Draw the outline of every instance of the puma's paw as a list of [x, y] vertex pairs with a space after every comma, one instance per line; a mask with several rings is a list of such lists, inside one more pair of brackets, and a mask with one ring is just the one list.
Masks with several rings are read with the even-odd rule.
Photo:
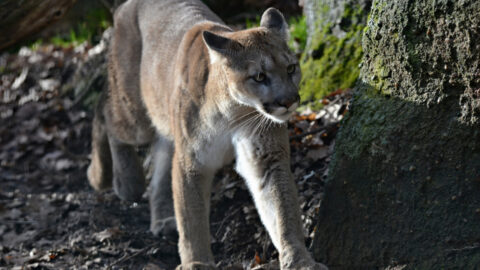
[[212, 263], [193, 262], [185, 264], [184, 264], [177, 266], [176, 270], [217, 270], [217, 267]]
[[324, 270], [328, 270], [328, 267], [323, 264], [319, 263], [314, 263], [313, 264], [309, 264], [301, 265], [303, 264], [287, 267], [283, 267], [280, 269], [285, 270]]
[[267, 264], [261, 265], [255, 266], [257, 267], [252, 268], [252, 270], [280, 270], [278, 269], [287, 270], [285, 269], [292, 270], [329, 270], [327, 269], [329, 268], [322, 264], [313, 262], [309, 263], [303, 263], [301, 262], [291, 266], [285, 266], [281, 268], [279, 265], [278, 261], [274, 260]]
[[178, 234], [176, 225], [176, 221], [174, 216], [170, 217], [169, 217], [162, 219], [152, 220], [150, 228], [151, 232], [156, 236], [163, 236], [169, 239], [174, 240], [178, 239]]
[[144, 181], [143, 176], [138, 176], [128, 177], [122, 176], [123, 177], [114, 176], [113, 184], [115, 192], [119, 198], [125, 201], [137, 202], [140, 201], [145, 190], [145, 185]]
[[328, 267], [323, 264], [315, 262], [310, 256], [309, 254], [301, 253], [292, 253], [285, 252], [281, 258], [281, 269], [284, 270], [328, 270]]

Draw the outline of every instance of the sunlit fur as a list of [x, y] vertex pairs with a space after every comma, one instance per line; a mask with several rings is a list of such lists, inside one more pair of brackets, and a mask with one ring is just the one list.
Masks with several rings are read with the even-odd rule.
[[[179, 237], [178, 246], [181, 262], [177, 270], [216, 269], [212, 252], [208, 218], [212, 180], [217, 170], [236, 159], [236, 169], [245, 179], [257, 207], [261, 219], [278, 251], [281, 269], [324, 270], [325, 266], [315, 262], [305, 247], [296, 188], [290, 169], [290, 152], [287, 128], [285, 122], [298, 105], [297, 101], [300, 72], [298, 65], [292, 74], [288, 74], [288, 65], [297, 64], [297, 60], [287, 47], [288, 28], [281, 12], [269, 8], [262, 16], [261, 27], [243, 31], [234, 32], [199, 0], [129, 0], [117, 9], [114, 19], [114, 29], [109, 58], [109, 89], [103, 93], [96, 110], [93, 125], [92, 160], [88, 170], [89, 183], [97, 190], [112, 186], [119, 197], [126, 200], [139, 200], [145, 190], [144, 172], [135, 150], [136, 145], [154, 144], [154, 171], [150, 187], [151, 231], [159, 236], [177, 230]], [[268, 83], [260, 83], [251, 78], [260, 72], [265, 73]]]
[[[223, 33], [223, 37], [227, 37], [240, 44], [242, 48], [231, 48], [222, 54], [215, 52], [209, 54], [215, 55], [215, 60], [210, 64], [222, 66], [223, 71], [223, 75], [228, 83], [228, 89], [230, 94], [237, 102], [254, 108], [267, 118], [277, 123], [281, 123], [285, 122], [296, 108], [298, 103], [288, 108], [278, 107], [278, 113], [266, 112], [262, 104], [267, 103], [272, 103], [278, 98], [284, 95], [292, 95], [298, 93], [298, 86], [301, 76], [298, 61], [293, 53], [289, 50], [285, 39], [277, 31], [273, 31], [263, 27], [259, 27], [242, 31], [227, 33]], [[266, 75], [266, 83], [262, 83], [256, 82], [253, 78], [259, 71]], [[297, 66], [293, 74], [288, 74], [287, 67], [292, 64]]]

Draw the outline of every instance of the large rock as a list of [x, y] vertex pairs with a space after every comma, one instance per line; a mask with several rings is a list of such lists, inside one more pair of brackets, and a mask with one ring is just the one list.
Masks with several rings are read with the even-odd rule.
[[[301, 96], [303, 101], [315, 101], [338, 89], [345, 89], [353, 87], [359, 75], [360, 70], [359, 63], [361, 62], [362, 54], [361, 38], [371, 4], [371, 0], [303, 0], [303, 5], [308, 31], [307, 45], [301, 63], [303, 75], [301, 85]], [[312, 107], [318, 107], [318, 103], [312, 103]]]
[[314, 242], [315, 257], [336, 269], [374, 269], [390, 266], [407, 266], [403, 269], [480, 269], [480, 42], [480, 0], [421, 0], [399, 1], [378, 0], [374, 2], [363, 40], [364, 55], [361, 76], [351, 108], [338, 134], [334, 156]]

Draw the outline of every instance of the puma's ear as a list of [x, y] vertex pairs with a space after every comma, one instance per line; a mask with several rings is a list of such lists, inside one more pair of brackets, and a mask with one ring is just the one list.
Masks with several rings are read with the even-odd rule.
[[236, 42], [230, 39], [213, 33], [205, 30], [204, 32], [203, 30], [203, 39], [208, 49], [211, 61], [211, 62], [215, 62], [222, 56], [226, 56], [233, 48]]
[[218, 35], [208, 31], [203, 31], [203, 39], [205, 43], [209, 49], [214, 50], [220, 53], [226, 53], [228, 49], [230, 49], [233, 42], [231, 39]]
[[260, 26], [263, 27], [273, 30], [277, 31], [282, 37], [283, 39], [288, 40], [288, 26], [281, 12], [274, 8], [268, 8], [263, 14], [261, 19]]

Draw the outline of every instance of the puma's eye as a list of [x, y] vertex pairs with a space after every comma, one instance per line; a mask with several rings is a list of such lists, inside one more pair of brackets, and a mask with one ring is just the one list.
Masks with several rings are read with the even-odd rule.
[[266, 75], [264, 73], [260, 72], [256, 74], [253, 78], [256, 82], [262, 82], [266, 79]]
[[294, 73], [296, 69], [296, 65], [292, 64], [293, 65], [289, 65], [287, 68], [287, 73], [290, 74]]

